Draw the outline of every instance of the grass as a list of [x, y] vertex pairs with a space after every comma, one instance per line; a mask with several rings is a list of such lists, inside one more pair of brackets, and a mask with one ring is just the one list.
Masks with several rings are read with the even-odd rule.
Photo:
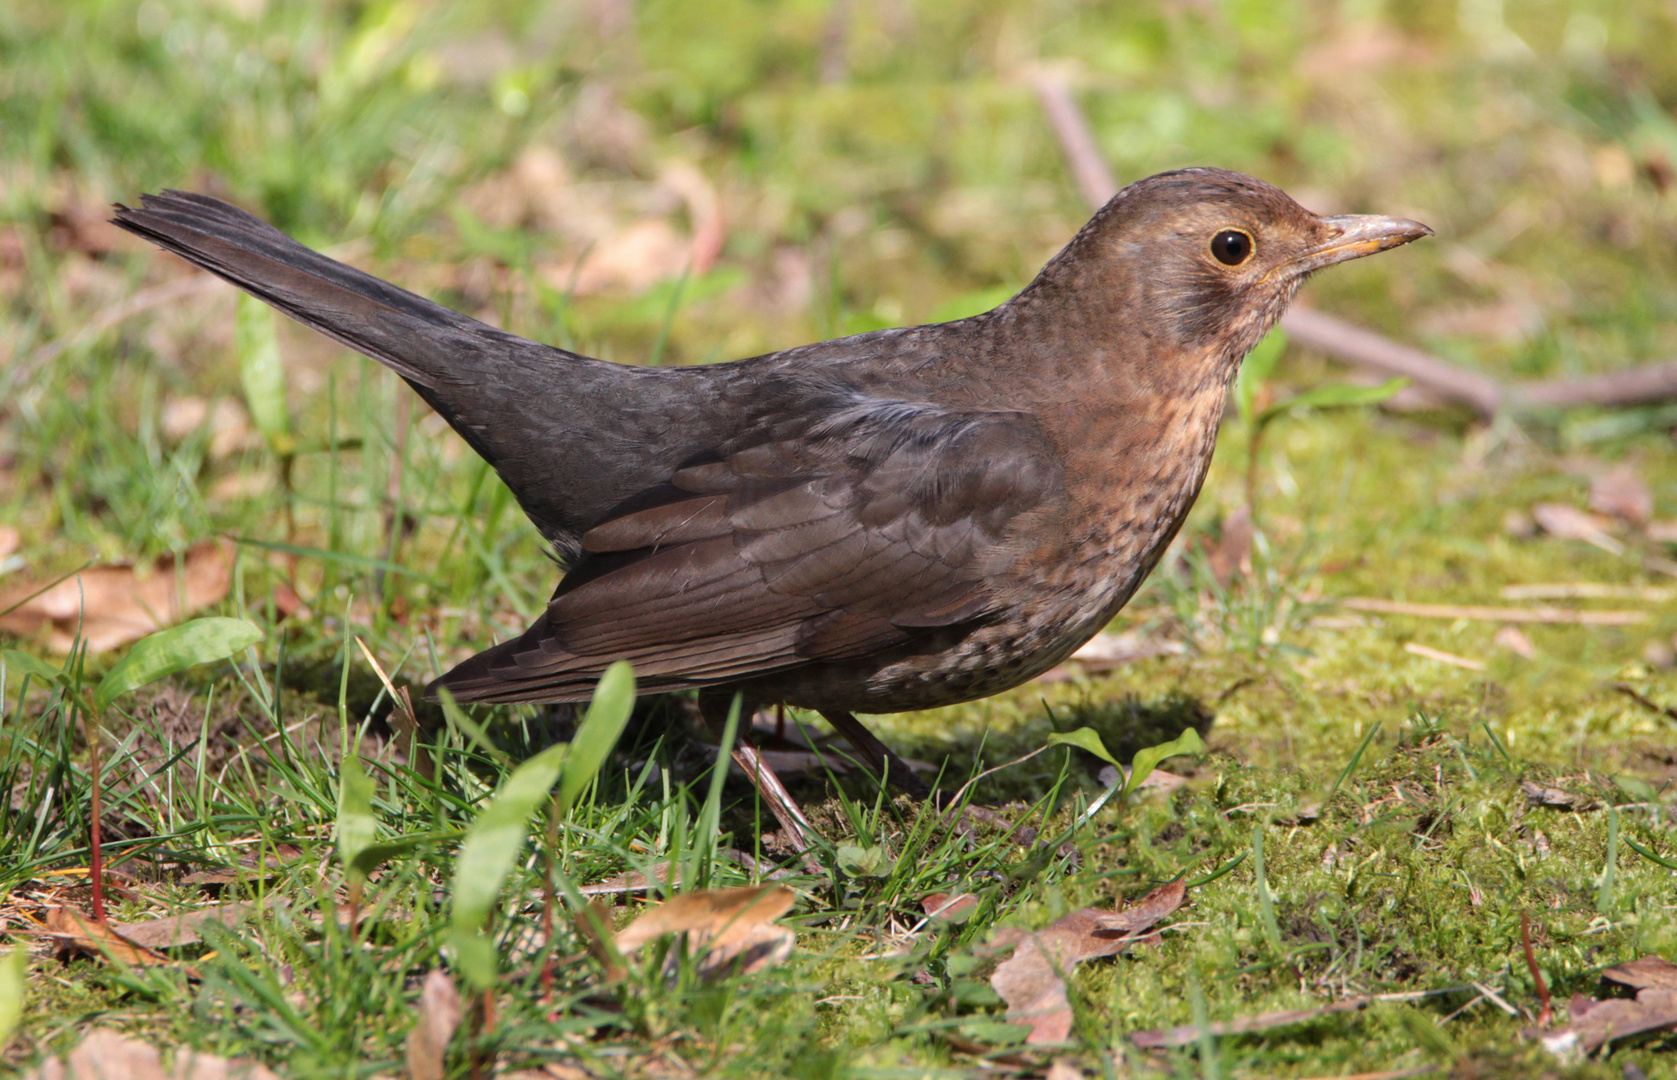
[[[1280, 183], [1318, 210], [1407, 213], [1437, 227], [1440, 239], [1335, 271], [1309, 287], [1310, 302], [1504, 378], [1591, 373], [1677, 356], [1677, 234], [1673, 234], [1677, 17], [1654, 3], [1328, 5], [827, 4], [229, 3], [21, 2], [0, 9], [0, 517], [20, 538], [0, 585], [55, 578], [93, 559], [151, 559], [223, 533], [241, 538], [230, 595], [209, 612], [254, 620], [266, 637], [234, 662], [196, 668], [118, 702], [103, 731], [105, 815], [121, 920], [248, 898], [264, 913], [144, 969], [35, 953], [6, 1067], [29, 1068], [97, 1027], [264, 1062], [288, 1077], [397, 1075], [425, 972], [453, 966], [449, 902], [461, 839], [509, 770], [566, 730], [535, 708], [483, 714], [494, 748], [445, 725], [431, 776], [378, 734], [383, 705], [355, 637], [407, 685], [522, 627], [552, 588], [553, 569], [504, 488], [387, 371], [282, 325], [283, 403], [297, 447], [287, 472], [243, 378], [230, 293], [100, 228], [104, 204], [170, 185], [225, 193], [308, 241], [515, 331], [624, 362], [703, 363], [982, 305], [1021, 283], [1083, 220], [1080, 202], [1022, 73], [1038, 61], [1069, 61], [1103, 149], [1123, 179], [1193, 162], [1239, 167]], [[1677, 513], [1668, 409], [1532, 417], [1483, 429], [1451, 414], [1303, 413], [1274, 421], [1258, 460], [1264, 531], [1247, 573], [1219, 585], [1204, 555], [1245, 501], [1245, 438], [1230, 431], [1180, 546], [1115, 627], [1182, 644], [1184, 651], [935, 713], [878, 718], [877, 730], [902, 753], [946, 764], [945, 787], [1039, 747], [1050, 733], [1092, 725], [1123, 759], [1211, 716], [1208, 757], [1168, 763], [1191, 781], [1171, 795], [1105, 805], [1060, 848], [948, 831], [854, 777], [797, 784], [830, 845], [792, 879], [797, 948], [787, 965], [709, 984], [651, 954], [611, 984], [565, 917], [542, 929], [548, 872], [578, 884], [674, 858], [716, 887], [761, 879], [731, 848], [770, 863], [748, 788], [719, 787], [678, 719], [639, 716], [590, 797], [523, 849], [492, 927], [502, 959], [495, 1024], [456, 1037], [451, 1076], [485, 1059], [617, 1075], [1033, 1075], [1058, 1058], [1091, 1075], [1309, 1077], [1429, 1067], [1454, 1077], [1670, 1075], [1670, 1035], [1563, 1068], [1522, 1037], [1538, 1001], [1519, 941], [1523, 916], [1554, 999], [1597, 992], [1600, 969], [1650, 951], [1677, 958], [1672, 836], [1673, 720], [1615, 687], [1677, 706], [1659, 650], [1677, 631], [1677, 606], [1650, 600], [1640, 627], [1528, 626], [1531, 660], [1498, 645], [1495, 624], [1345, 616], [1335, 596], [1499, 604], [1501, 587], [1551, 581], [1664, 586], [1639, 557], [1505, 531], [1505, 515], [1544, 500], [1582, 505], [1591, 470], [1630, 461], [1648, 481], [1660, 519]], [[20, 690], [10, 673], [0, 726], [0, 914], [13, 939], [52, 902], [84, 905], [90, 787], [83, 730], [65, 688]], [[1072, 1043], [1051, 1052], [1022, 1048], [988, 983], [992, 933], [1134, 898], [1179, 875], [1200, 883], [1160, 945], [1077, 969]], [[976, 795], [1056, 838], [1101, 794], [1094, 760], [1056, 749], [980, 782]], [[366, 884], [353, 925], [337, 849], [342, 748], [360, 743], [379, 842], [401, 846]], [[1357, 994], [1410, 995], [1281, 1029], [1144, 1055], [1130, 1032], [1311, 1006]], [[923, 896], [963, 890], [982, 898], [966, 923], [920, 928]], [[1342, 377], [1324, 359], [1294, 349], [1281, 362], [1278, 393]], [[1588, 795], [1591, 811], [1532, 805], [1522, 780]], [[1485, 663], [1473, 673], [1403, 651], [1411, 641]], [[576, 258], [609, 248], [619, 275], [587, 280]], [[694, 236], [719, 220], [723, 246], [696, 268]], [[195, 883], [191, 871], [229, 867], [229, 882]]]

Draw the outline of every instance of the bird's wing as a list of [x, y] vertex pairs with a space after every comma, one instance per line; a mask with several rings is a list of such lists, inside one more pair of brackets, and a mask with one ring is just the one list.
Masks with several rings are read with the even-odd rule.
[[980, 619], [996, 608], [988, 577], [1018, 553], [1035, 520], [1055, 512], [1062, 486], [1060, 461], [1031, 417], [1018, 413], [953, 411], [918, 403], [862, 399], [770, 422], [686, 464], [661, 485], [629, 500], [583, 536], [583, 557], [566, 576], [544, 614], [525, 635], [474, 657], [439, 681], [465, 700], [551, 701], [584, 699], [604, 667], [618, 658], [633, 662], [644, 690], [707, 686], [813, 662], [846, 660], [907, 643], [928, 630]]

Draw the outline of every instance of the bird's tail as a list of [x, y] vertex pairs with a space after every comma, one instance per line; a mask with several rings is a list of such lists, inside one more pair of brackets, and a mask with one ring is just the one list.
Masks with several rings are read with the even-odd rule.
[[503, 336], [490, 327], [307, 248], [261, 220], [221, 200], [194, 193], [169, 191], [142, 196], [140, 209], [117, 205], [113, 223], [219, 276], [306, 325], [392, 368], [418, 387], [436, 389], [443, 373], [482, 347], [485, 337]]

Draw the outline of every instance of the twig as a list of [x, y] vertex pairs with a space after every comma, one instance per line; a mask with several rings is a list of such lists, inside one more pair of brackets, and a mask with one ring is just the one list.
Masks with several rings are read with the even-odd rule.
[[1482, 662], [1450, 653], [1416, 642], [1406, 642], [1403, 649], [1410, 654], [1472, 671], [1485, 671], [1486, 665]]
[[1623, 682], [1612, 683], [1614, 689], [1628, 696], [1641, 705], [1670, 719], [1677, 720], [1677, 709], [1662, 705], [1652, 700], [1630, 685]]
[[[1677, 399], [1677, 359], [1592, 377], [1508, 384], [1463, 368], [1431, 354], [1309, 308], [1293, 308], [1282, 317], [1281, 327], [1293, 340], [1357, 366], [1385, 375], [1407, 377], [1420, 389], [1436, 397], [1469, 407], [1486, 420], [1503, 411], [1519, 412], [1586, 405], [1625, 406]], [[1117, 181], [1099, 150], [1086, 119], [1072, 95], [1068, 74], [1061, 68], [1043, 68], [1028, 76], [1087, 204], [1099, 209], [1118, 189]]]
[[1281, 327], [1292, 340], [1379, 374], [1404, 377], [1436, 396], [1468, 406], [1485, 418], [1493, 416], [1504, 403], [1508, 393], [1496, 380], [1461, 368], [1418, 349], [1395, 342], [1383, 336], [1312, 309], [1295, 307], [1283, 316]]
[[1529, 608], [1489, 606], [1412, 603], [1374, 598], [1349, 597], [1338, 601], [1342, 607], [1375, 613], [1417, 617], [1513, 623], [1569, 624], [1606, 626], [1639, 624], [1649, 621], [1647, 612], [1624, 610], [1586, 611], [1542, 606]]
[[1533, 978], [1538, 995], [1540, 1008], [1536, 1021], [1539, 1026], [1547, 1027], [1553, 1019], [1552, 1001], [1547, 986], [1537, 962], [1530, 929], [1529, 912], [1521, 911], [1521, 936], [1524, 954], [1530, 973]]
[[1510, 388], [1506, 404], [1516, 409], [1561, 408], [1585, 404], [1608, 406], [1624, 406], [1665, 401], [1677, 397], [1677, 361], [1665, 361], [1592, 377], [1517, 384]]
[[1117, 191], [1119, 186], [1107, 163], [1098, 149], [1084, 115], [1071, 94], [1069, 80], [1063, 70], [1044, 68], [1031, 73], [1029, 79], [1057, 137], [1086, 202], [1093, 208], [1102, 207]]
[[1639, 586], [1625, 586], [1584, 582], [1531, 584], [1506, 586], [1501, 591], [1502, 598], [1510, 601], [1531, 600], [1589, 599], [1598, 600], [1629, 600], [1653, 603], [1667, 603], [1677, 599], [1677, 589]]

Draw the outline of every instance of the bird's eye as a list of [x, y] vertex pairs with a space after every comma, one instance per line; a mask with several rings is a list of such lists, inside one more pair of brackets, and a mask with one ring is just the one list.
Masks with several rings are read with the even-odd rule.
[[1216, 259], [1225, 265], [1234, 266], [1240, 265], [1250, 257], [1254, 248], [1254, 241], [1250, 234], [1242, 230], [1228, 229], [1216, 233], [1210, 243], [1211, 252]]

